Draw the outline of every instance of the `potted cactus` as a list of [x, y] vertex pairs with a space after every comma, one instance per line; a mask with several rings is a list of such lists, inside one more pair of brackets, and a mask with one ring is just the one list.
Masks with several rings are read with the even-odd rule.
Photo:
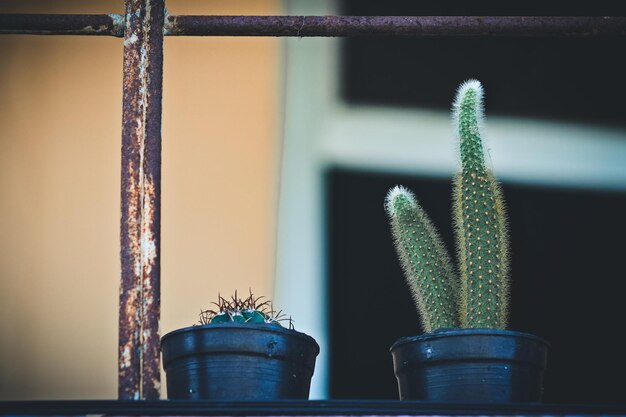
[[310, 384], [319, 347], [312, 337], [294, 330], [291, 318], [285, 318], [283, 314], [274, 310], [270, 302], [251, 294], [246, 298], [239, 298], [236, 293], [230, 300], [218, 296], [217, 310], [201, 310], [199, 324], [170, 332], [162, 337], [161, 347], [167, 383], [167, 395], [169, 399], [202, 400], [255, 400], [308, 399]]
[[541, 399], [543, 372], [546, 364], [547, 342], [537, 336], [506, 330], [509, 298], [509, 247], [504, 203], [500, 186], [491, 170], [486, 166], [481, 135], [483, 119], [483, 92], [481, 84], [475, 80], [468, 80], [459, 87], [453, 107], [453, 119], [459, 141], [460, 169], [453, 182], [453, 221], [456, 238], [458, 268], [454, 268], [451, 258], [434, 226], [411, 192], [398, 185], [387, 194], [386, 207], [396, 248], [406, 279], [419, 313], [425, 334], [400, 339], [390, 348], [398, 381], [400, 398], [437, 401], [488, 402], [537, 402]]

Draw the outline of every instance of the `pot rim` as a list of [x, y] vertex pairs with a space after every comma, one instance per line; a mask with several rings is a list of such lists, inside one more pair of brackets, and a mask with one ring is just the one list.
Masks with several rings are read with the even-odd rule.
[[390, 352], [399, 347], [408, 343], [434, 341], [433, 340], [455, 337], [480, 336], [481, 335], [528, 339], [544, 345], [549, 348], [550, 344], [547, 340], [533, 334], [517, 331], [505, 329], [483, 328], [446, 328], [436, 330], [432, 332], [421, 334], [421, 335], [402, 337], [395, 341], [390, 348]]
[[243, 323], [231, 322], [229, 323], [219, 323], [189, 326], [171, 331], [161, 337], [160, 343], [161, 347], [166, 339], [185, 333], [231, 329], [239, 331], [259, 331], [268, 333], [272, 333], [295, 337], [311, 342], [315, 345], [319, 355], [320, 347], [316, 340], [311, 336], [297, 330], [286, 328], [277, 323]]

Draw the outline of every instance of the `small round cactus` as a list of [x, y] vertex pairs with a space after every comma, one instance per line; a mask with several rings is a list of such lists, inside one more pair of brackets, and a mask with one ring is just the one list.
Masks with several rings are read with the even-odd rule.
[[290, 329], [293, 329], [293, 322], [291, 318], [287, 318], [282, 312], [274, 310], [271, 301], [262, 299], [265, 297], [255, 297], [250, 290], [249, 296], [245, 298], [240, 298], [236, 291], [229, 301], [218, 294], [218, 302], [212, 303], [218, 308], [215, 310], [202, 310], [199, 315], [199, 322], [201, 325], [225, 323], [274, 324], [282, 325], [281, 322], [288, 321]]
[[504, 202], [499, 184], [490, 169], [486, 167], [480, 130], [483, 120], [483, 90], [479, 81], [469, 80], [459, 86], [453, 108], [453, 118], [459, 143], [461, 170], [454, 178], [453, 198], [454, 202], [453, 221], [457, 242], [459, 274], [455, 273], [448, 254], [438, 234], [426, 214], [409, 191], [402, 187], [395, 187], [387, 194], [386, 206], [397, 251], [426, 332], [445, 327], [480, 327], [504, 329], [507, 325], [509, 284], [508, 239]]

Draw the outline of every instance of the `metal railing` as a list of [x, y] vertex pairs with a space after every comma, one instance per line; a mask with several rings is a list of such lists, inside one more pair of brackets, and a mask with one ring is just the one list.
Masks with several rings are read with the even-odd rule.
[[121, 273], [119, 319], [118, 399], [158, 399], [160, 395], [159, 321], [160, 313], [160, 229], [161, 185], [161, 130], [163, 43], [164, 36], [283, 36], [306, 37], [363, 36], [526, 36], [593, 37], [626, 35], [626, 17], [600, 17], [420, 16], [167, 16], [164, 0], [125, 0], [125, 15], [100, 15], [0, 14], [0, 34], [69, 35], [98, 35], [124, 38], [121, 203]]

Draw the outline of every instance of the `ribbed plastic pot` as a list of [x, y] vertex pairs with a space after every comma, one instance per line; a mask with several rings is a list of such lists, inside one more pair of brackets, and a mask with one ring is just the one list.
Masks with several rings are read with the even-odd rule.
[[438, 331], [418, 336], [401, 338], [390, 347], [401, 400], [421, 400], [440, 402], [502, 403], [515, 402], [540, 402], [543, 390], [543, 378], [547, 358], [548, 342], [534, 335], [506, 330], [484, 329], [453, 329]]
[[254, 324], [225, 323], [189, 327], [170, 332], [161, 338], [161, 348], [167, 384], [167, 395], [169, 399], [201, 400], [265, 400], [288, 399], [308, 399], [311, 379], [314, 371], [316, 357], [319, 353], [319, 346], [313, 338], [303, 333], [288, 329], [276, 324]]

